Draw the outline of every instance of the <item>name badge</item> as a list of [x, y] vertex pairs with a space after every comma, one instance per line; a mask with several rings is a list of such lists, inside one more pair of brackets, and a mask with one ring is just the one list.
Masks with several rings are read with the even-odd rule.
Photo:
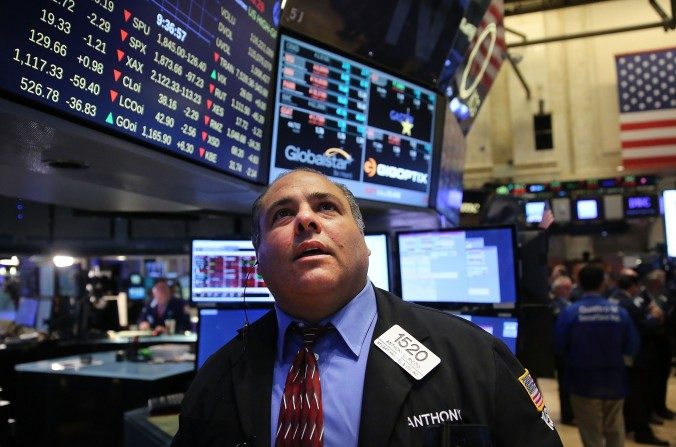
[[406, 331], [398, 325], [394, 325], [373, 342], [379, 348], [407, 372], [417, 380], [421, 379], [440, 363], [441, 359], [428, 349]]

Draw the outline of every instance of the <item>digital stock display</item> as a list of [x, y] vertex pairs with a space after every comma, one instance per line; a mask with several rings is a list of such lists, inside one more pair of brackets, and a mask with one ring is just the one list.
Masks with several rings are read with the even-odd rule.
[[263, 161], [265, 120], [276, 42], [280, 6], [278, 1], [262, 0], [33, 0], [13, 3], [10, 10], [0, 17], [2, 36], [0, 44], [0, 89], [115, 132], [121, 133], [190, 160], [251, 181], [264, 182]]
[[314, 168], [344, 183], [359, 198], [424, 207], [429, 206], [430, 191], [434, 154], [437, 96], [434, 92], [340, 55], [286, 35], [281, 35], [278, 60], [270, 174], [271, 181], [284, 171], [303, 166]]

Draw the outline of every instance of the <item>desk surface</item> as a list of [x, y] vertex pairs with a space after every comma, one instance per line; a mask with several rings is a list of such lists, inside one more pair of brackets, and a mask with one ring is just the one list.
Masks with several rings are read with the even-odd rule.
[[81, 364], [80, 357], [65, 357], [15, 365], [16, 372], [20, 372], [104, 378], [149, 381], [157, 380], [194, 371], [194, 362], [166, 363], [150, 363], [123, 361], [119, 362], [115, 361], [115, 352], [91, 353], [92, 364]]

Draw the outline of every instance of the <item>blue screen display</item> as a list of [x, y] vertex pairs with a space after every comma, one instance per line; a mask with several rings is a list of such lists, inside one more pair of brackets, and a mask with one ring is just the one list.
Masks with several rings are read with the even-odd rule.
[[38, 310], [39, 302], [38, 298], [33, 298], [21, 297], [19, 301], [19, 305], [16, 314], [15, 319], [15, 323], [22, 326], [33, 327], [35, 324]]
[[518, 322], [517, 318], [496, 316], [481, 316], [459, 315], [458, 316], [472, 322], [491, 334], [505, 343], [512, 353], [516, 354], [518, 331]]
[[429, 303], [514, 304], [517, 298], [514, 231], [512, 227], [505, 226], [431, 231], [398, 234], [399, 250], [399, 276], [401, 288], [401, 295], [404, 300]]
[[[237, 335], [237, 331], [244, 326], [245, 316], [243, 309], [200, 309], [199, 314], [199, 324], [197, 344], [197, 354], [196, 356], [197, 368], [201, 367], [208, 358], [220, 348]], [[271, 309], [248, 309], [247, 312], [249, 323], [250, 324], [257, 320]]]

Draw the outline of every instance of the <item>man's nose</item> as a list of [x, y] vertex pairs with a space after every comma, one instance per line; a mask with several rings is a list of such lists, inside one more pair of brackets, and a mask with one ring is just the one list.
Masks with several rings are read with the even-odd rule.
[[319, 231], [320, 229], [320, 225], [315, 212], [308, 206], [302, 206], [299, 210], [296, 216], [296, 229], [297, 233], [301, 233], [308, 230]]

